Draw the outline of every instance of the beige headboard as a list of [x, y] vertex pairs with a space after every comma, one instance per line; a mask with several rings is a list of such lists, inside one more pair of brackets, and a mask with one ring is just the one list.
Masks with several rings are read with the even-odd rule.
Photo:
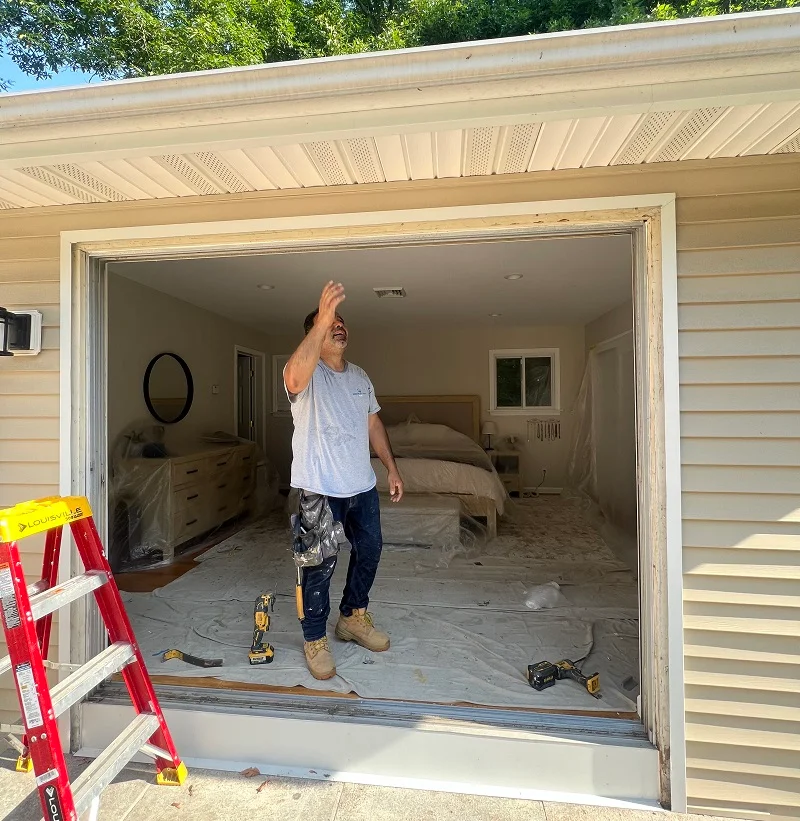
[[480, 445], [480, 397], [476, 395], [435, 395], [431, 396], [378, 396], [378, 401], [381, 406], [380, 416], [384, 424], [388, 426], [405, 422], [412, 414], [422, 422], [433, 424], [443, 424], [468, 436]]

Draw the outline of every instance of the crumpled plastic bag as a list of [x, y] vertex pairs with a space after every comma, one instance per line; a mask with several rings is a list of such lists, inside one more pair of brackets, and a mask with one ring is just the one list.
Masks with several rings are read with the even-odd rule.
[[557, 582], [553, 581], [545, 584], [534, 587], [527, 592], [525, 602], [526, 607], [533, 610], [549, 609], [557, 606], [563, 597], [560, 591], [560, 587]]

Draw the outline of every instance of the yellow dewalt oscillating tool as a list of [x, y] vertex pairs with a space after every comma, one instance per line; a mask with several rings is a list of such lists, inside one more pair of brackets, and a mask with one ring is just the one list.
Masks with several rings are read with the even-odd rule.
[[262, 594], [256, 599], [254, 609], [254, 619], [255, 623], [251, 648], [248, 656], [250, 665], [267, 664], [274, 660], [274, 647], [265, 641], [265, 635], [269, 628], [270, 622], [269, 611], [274, 608], [274, 596], [270, 594]]

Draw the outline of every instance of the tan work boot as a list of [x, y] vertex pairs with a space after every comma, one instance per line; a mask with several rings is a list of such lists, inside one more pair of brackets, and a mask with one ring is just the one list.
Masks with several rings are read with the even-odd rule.
[[371, 615], [364, 611], [353, 611], [352, 615], [348, 617], [340, 613], [335, 630], [336, 637], [344, 641], [354, 641], [361, 646], [374, 652], [382, 652], [388, 650], [390, 646], [389, 636], [375, 627]]
[[308, 668], [313, 677], [318, 680], [326, 680], [336, 676], [336, 669], [334, 659], [330, 651], [327, 636], [311, 642], [304, 642], [304, 652]]

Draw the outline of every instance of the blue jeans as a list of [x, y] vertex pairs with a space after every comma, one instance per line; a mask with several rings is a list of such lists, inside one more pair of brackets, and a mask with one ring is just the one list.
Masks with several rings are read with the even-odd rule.
[[[346, 535], [352, 546], [345, 587], [339, 610], [343, 615], [350, 616], [354, 610], [365, 608], [369, 605], [369, 592], [374, 581], [382, 550], [382, 540], [378, 491], [374, 488], [364, 493], [348, 498], [327, 497], [334, 520], [342, 523]], [[305, 641], [311, 642], [326, 636], [326, 627], [330, 612], [329, 587], [338, 557], [333, 555], [320, 565], [303, 569], [302, 584], [304, 612], [305, 619], [301, 622]]]

